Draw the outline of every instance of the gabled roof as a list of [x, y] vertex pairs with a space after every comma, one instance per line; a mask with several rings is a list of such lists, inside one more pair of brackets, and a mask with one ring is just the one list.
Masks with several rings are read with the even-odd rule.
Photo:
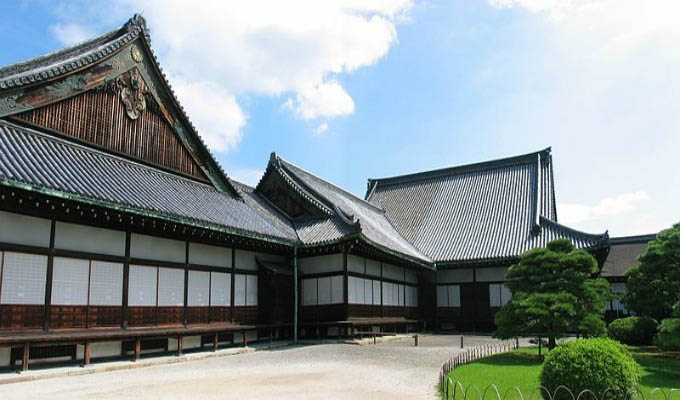
[[297, 240], [294, 231], [273, 221], [257, 211], [250, 200], [244, 201], [208, 185], [132, 161], [11, 123], [0, 119], [0, 184], [118, 210], [200, 227], [217, 231], [292, 245]]
[[302, 244], [308, 246], [340, 241], [355, 236], [382, 250], [417, 263], [429, 265], [432, 261], [419, 251], [399, 234], [385, 217], [380, 208], [309, 172], [291, 163], [272, 153], [265, 176], [260, 182], [255, 190], [260, 193], [264, 191], [266, 183], [266, 175], [273, 173], [280, 174], [295, 192], [304, 197], [307, 201], [326, 213], [326, 218], [311, 218], [292, 222]]
[[552, 157], [549, 149], [523, 155], [480, 163], [380, 179], [369, 179], [366, 199], [385, 210], [385, 215], [398, 231], [412, 244], [439, 264], [476, 262], [515, 258], [525, 251], [538, 246], [545, 246], [551, 239], [568, 238], [579, 248], [594, 249], [608, 239], [606, 234], [594, 235], [583, 233], [558, 224], [554, 195]]
[[[235, 197], [240, 195], [206, 145], [189, 119], [166, 78], [151, 47], [151, 39], [143, 17], [136, 14], [120, 28], [95, 38], [65, 49], [23, 62], [0, 68], [0, 118], [10, 116], [60, 101], [66, 98], [80, 94], [103, 83], [112, 81], [130, 67], [126, 62], [148, 64], [152, 82], [146, 82], [152, 89], [154, 96], [168, 100], [169, 111], [177, 121], [173, 127], [180, 140], [215, 187], [226, 192]], [[140, 45], [141, 53], [150, 56], [137, 58], [135, 54], [130, 55], [133, 44]], [[42, 92], [38, 93], [38, 89], [43, 89], [50, 95], [46, 96]], [[124, 51], [128, 52], [122, 59], [119, 55]]]

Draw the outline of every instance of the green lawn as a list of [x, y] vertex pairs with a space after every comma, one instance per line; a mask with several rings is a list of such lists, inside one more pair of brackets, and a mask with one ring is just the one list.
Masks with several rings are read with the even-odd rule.
[[[472, 396], [475, 400], [481, 398], [480, 394], [492, 383], [497, 386], [502, 397], [508, 391], [518, 387], [521, 391], [525, 399], [531, 397], [531, 393], [535, 393], [539, 385], [539, 376], [541, 369], [542, 360], [537, 354], [537, 349], [521, 349], [512, 352], [490, 356], [460, 367], [452, 371], [450, 375], [454, 382], [459, 381], [467, 389], [471, 385], [479, 390], [479, 394]], [[663, 389], [667, 392], [670, 388], [680, 388], [680, 354], [668, 354], [659, 352], [656, 348], [630, 347], [631, 352], [641, 368], [641, 381], [640, 388], [646, 399], [660, 399], [664, 396], [648, 396], [652, 389], [658, 387]], [[674, 393], [673, 399], [680, 398], [680, 393]], [[508, 395], [507, 400], [521, 397]], [[496, 397], [487, 395], [485, 399], [495, 399]], [[477, 393], [476, 389], [471, 389], [471, 393]], [[462, 395], [455, 398], [462, 399]]]

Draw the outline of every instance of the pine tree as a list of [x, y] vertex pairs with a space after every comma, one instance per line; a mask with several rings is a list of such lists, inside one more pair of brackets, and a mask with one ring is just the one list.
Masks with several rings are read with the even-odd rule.
[[512, 298], [495, 316], [496, 329], [495, 336], [502, 338], [508, 338], [520, 336], [531, 336], [548, 337], [548, 348], [554, 348], [557, 339], [564, 336], [569, 332], [574, 332], [584, 336], [598, 336], [604, 334], [605, 328], [602, 312], [611, 290], [608, 281], [598, 277], [600, 270], [594, 257], [584, 250], [577, 250], [569, 240], [562, 239], [549, 242], [546, 248], [538, 248], [530, 250], [521, 255], [518, 263], [510, 267], [506, 275], [506, 285], [512, 293]]
[[659, 321], [672, 315], [674, 304], [680, 300], [680, 223], [676, 223], [671, 229], [660, 232], [654, 240], [650, 241], [646, 250], [639, 258], [640, 264], [637, 268], [631, 269], [627, 274], [627, 288], [623, 297], [623, 303], [637, 314], [651, 317]]

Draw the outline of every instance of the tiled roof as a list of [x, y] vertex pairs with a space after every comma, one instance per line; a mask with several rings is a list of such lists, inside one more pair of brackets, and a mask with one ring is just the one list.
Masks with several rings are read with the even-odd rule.
[[270, 167], [276, 169], [286, 177], [288, 184], [297, 186], [295, 190], [299, 193], [303, 193], [323, 209], [332, 210], [332, 214], [326, 219], [315, 219], [294, 223], [298, 235], [303, 244], [308, 245], [337, 241], [351, 235], [360, 235], [363, 239], [384, 250], [397, 253], [420, 262], [429, 263], [430, 259], [419, 251], [399, 234], [385, 217], [381, 209], [354, 195], [279, 157], [274, 154], [270, 160]]
[[[84, 70], [107, 59], [120, 52], [134, 41], [138, 40], [151, 56], [150, 61], [167, 93], [169, 99], [177, 110], [179, 115], [189, 130], [189, 140], [196, 146], [188, 146], [187, 150], [195, 156], [200, 156], [216, 176], [209, 174], [209, 179], [216, 178], [218, 186], [234, 195], [239, 195], [231, 181], [199, 134], [197, 129], [189, 118], [184, 108], [179, 101], [163, 70], [160, 65], [156, 54], [151, 46], [150, 32], [146, 25], [145, 19], [140, 14], [136, 14], [120, 28], [104, 34], [95, 38], [55, 52], [19, 63], [0, 68], [0, 91], [15, 91], [24, 86], [37, 85], [60, 78], [69, 74]], [[2, 115], [7, 117], [12, 113]], [[21, 111], [17, 109], [14, 113]]]
[[513, 258], [534, 247], [543, 246], [552, 239], [569, 238], [579, 248], [595, 248], [606, 238], [606, 234], [600, 235], [586, 234], [557, 224], [552, 167], [550, 148], [542, 151], [504, 159], [390, 178], [369, 180], [367, 200], [385, 210], [385, 214], [397, 230], [412, 244], [439, 264], [504, 259]]
[[19, 186], [28, 185], [83, 200], [93, 201], [104, 206], [122, 208], [127, 211], [158, 217], [190, 222], [213, 229], [249, 236], [268, 238], [280, 242], [292, 243], [297, 239], [291, 227], [268, 218], [256, 210], [257, 199], [242, 200], [225, 192], [219, 191], [211, 186], [144, 165], [5, 121], [0, 119], [0, 184]]

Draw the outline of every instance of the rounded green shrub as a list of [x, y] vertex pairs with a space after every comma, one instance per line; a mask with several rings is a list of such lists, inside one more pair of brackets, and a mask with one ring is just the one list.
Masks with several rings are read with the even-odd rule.
[[[540, 376], [541, 385], [555, 395], [554, 400], [572, 400], [571, 395], [562, 389], [556, 390], [561, 386], [567, 387], [576, 396], [585, 390], [593, 391], [599, 400], [606, 393], [605, 399], [619, 399], [626, 398], [626, 393], [638, 385], [640, 378], [640, 373], [638, 365], [624, 346], [617, 342], [607, 338], [596, 338], [594, 339], [579, 339], [561, 345], [553, 350], [546, 356]], [[546, 393], [542, 393], [545, 399], [551, 398]]]
[[617, 319], [610, 323], [607, 329], [609, 337], [624, 344], [631, 345], [652, 345], [653, 339], [657, 331], [657, 321], [648, 317], [628, 317]]

